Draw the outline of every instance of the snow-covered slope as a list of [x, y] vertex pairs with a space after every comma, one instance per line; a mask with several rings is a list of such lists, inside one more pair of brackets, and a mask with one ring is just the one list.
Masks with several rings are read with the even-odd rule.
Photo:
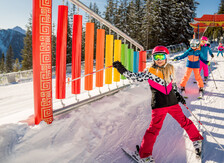
[[[15, 122], [19, 120], [18, 116], [25, 118], [32, 113], [32, 82], [0, 87], [0, 109], [1, 115], [0, 138], [0, 162], [36, 162], [59, 163], [63, 162], [78, 163], [134, 163], [131, 159], [124, 154], [120, 147], [125, 146], [133, 150], [136, 144], [140, 144], [145, 131], [148, 127], [151, 119], [151, 109], [150, 104], [151, 92], [148, 86], [147, 82], [139, 84], [134, 84], [112, 96], [109, 96], [64, 115], [57, 116], [51, 125], [48, 125], [43, 122], [37, 126], [27, 126], [26, 124]], [[224, 77], [221, 78], [220, 74], [224, 68], [224, 58], [220, 57], [215, 57], [216, 63], [211, 64], [212, 70], [218, 89], [216, 89], [210, 73], [208, 84], [205, 86], [206, 92], [204, 100], [197, 100], [198, 89], [196, 84], [193, 84], [193, 73], [188, 83], [186, 88], [189, 93], [189, 99], [187, 99], [187, 104], [192, 111], [219, 142], [224, 146], [224, 112], [223, 108], [224, 104]], [[193, 163], [197, 161], [194, 154], [187, 154], [193, 149], [188, 149], [186, 142], [186, 135], [184, 131], [174, 119], [168, 114], [154, 147], [153, 155], [157, 163]], [[207, 133], [205, 133], [204, 150], [202, 162], [211, 163], [211, 162], [224, 163], [224, 153]], [[185, 72], [185, 61], [173, 62], [176, 69], [177, 83], [179, 83]], [[195, 120], [183, 105], [181, 105], [185, 115], [197, 124]], [[18, 111], [20, 114], [13, 114]]]

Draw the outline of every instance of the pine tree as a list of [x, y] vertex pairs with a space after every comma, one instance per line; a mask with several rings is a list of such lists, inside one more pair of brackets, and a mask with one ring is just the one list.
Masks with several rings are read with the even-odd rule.
[[187, 44], [189, 39], [192, 38], [193, 33], [193, 29], [190, 27], [189, 22], [191, 22], [195, 16], [196, 2], [193, 0], [185, 0], [181, 1], [177, 0], [153, 0], [149, 1], [150, 0], [146, 1], [145, 13], [148, 13], [148, 17], [144, 23], [143, 27], [146, 28], [146, 24], [148, 24], [148, 35], [147, 37], [148, 47], [151, 48], [155, 47], [157, 45], [163, 45], [167, 46], [168, 45], [175, 44], [183, 42]]
[[55, 23], [53, 23], [52, 28], [52, 66], [55, 66], [56, 64], [56, 40], [55, 27]]
[[150, 14], [150, 8], [151, 2], [152, 1], [148, 0], [145, 3], [144, 7], [143, 5], [143, 15], [144, 15], [142, 20], [142, 24], [140, 32], [141, 34], [141, 39], [139, 43], [141, 43], [144, 47], [145, 49], [149, 49], [149, 39], [150, 23], [151, 21], [150, 17], [151, 19]]
[[219, 5], [219, 9], [217, 14], [224, 14], [224, 0], [221, 0], [220, 4]]
[[7, 51], [6, 58], [6, 72], [12, 72], [13, 70], [13, 64], [14, 60], [13, 62], [14, 55], [11, 45], [10, 45]]
[[[94, 18], [90, 21], [93, 23], [94, 23], [94, 34], [95, 32], [94, 37], [94, 42], [96, 43], [97, 33], [97, 29], [100, 29], [100, 22]], [[96, 13], [96, 14], [101, 15], [101, 12], [100, 12], [98, 7], [95, 2], [93, 5], [91, 2], [90, 4], [90, 9]], [[94, 45], [94, 57], [95, 59], [96, 51], [96, 45], [95, 43]]]
[[3, 52], [0, 59], [0, 73], [5, 73], [6, 72], [5, 63], [5, 57]]
[[28, 24], [26, 26], [27, 30], [26, 31], [26, 37], [24, 39], [24, 47], [21, 52], [22, 54], [22, 59], [23, 57], [22, 64], [22, 70], [27, 70], [32, 69], [32, 15], [30, 15], [30, 18], [28, 20]]
[[17, 57], [13, 66], [13, 72], [18, 72], [20, 69], [20, 63], [18, 58]]
[[195, 0], [184, 0], [180, 2], [179, 0], [174, 0], [174, 4], [175, 4], [173, 8], [175, 7], [178, 10], [174, 10], [174, 19], [177, 23], [172, 30], [173, 32], [174, 30], [176, 35], [173, 35], [173, 40], [175, 39], [177, 40], [173, 42], [175, 43], [179, 43], [182, 42], [188, 45], [189, 45], [189, 41], [188, 40], [192, 38], [193, 34], [193, 29], [194, 28], [190, 27], [189, 22], [192, 22], [194, 17], [196, 16], [196, 8], [198, 4]]
[[115, 16], [114, 11], [114, 0], [107, 0], [106, 10], [104, 14], [105, 15], [105, 19], [111, 23], [112, 24], [114, 24], [114, 14]]
[[[67, 52], [66, 63], [71, 63], [72, 61], [72, 22], [73, 18], [72, 18], [71, 14], [68, 14], [68, 18], [67, 33]], [[66, 5], [68, 6], [68, 0]]]

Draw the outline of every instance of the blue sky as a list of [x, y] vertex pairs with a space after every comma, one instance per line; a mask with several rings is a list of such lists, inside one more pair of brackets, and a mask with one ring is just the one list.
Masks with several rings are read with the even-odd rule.
[[[27, 24], [28, 20], [30, 14], [32, 14], [32, 0], [0, 0], [0, 28], [3, 29], [14, 28], [12, 27], [18, 26], [23, 27], [21, 28], [26, 29], [25, 25]], [[200, 4], [197, 9], [197, 17], [201, 17], [204, 14], [213, 14], [218, 11], [218, 7], [220, 3], [220, 0], [197, 0]], [[57, 19], [57, 6], [62, 4], [63, 0], [52, 0], [53, 8], [53, 12], [52, 17], [54, 22], [56, 23]], [[96, 2], [96, 3], [101, 10], [101, 11], [104, 10], [104, 6], [106, 5], [106, 0], [79, 0], [82, 2], [87, 5], [91, 2]]]

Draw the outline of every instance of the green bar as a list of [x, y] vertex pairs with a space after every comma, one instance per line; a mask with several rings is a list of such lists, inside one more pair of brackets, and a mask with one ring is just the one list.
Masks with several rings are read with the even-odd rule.
[[[127, 58], [128, 44], [121, 44], [121, 62], [127, 69]], [[122, 80], [127, 79], [122, 75], [121, 75], [121, 79], [124, 79]]]
[[127, 68], [129, 71], [133, 71], [133, 51], [134, 53], [133, 49], [128, 49], [127, 63]]

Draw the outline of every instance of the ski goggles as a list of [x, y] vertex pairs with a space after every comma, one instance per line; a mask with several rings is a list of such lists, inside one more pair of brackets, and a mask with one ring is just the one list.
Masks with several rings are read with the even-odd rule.
[[165, 60], [166, 58], [166, 54], [164, 53], [157, 53], [153, 55], [153, 58], [155, 61], [160, 60]]
[[192, 43], [191, 42], [190, 47], [197, 47], [200, 46], [196, 43]]

